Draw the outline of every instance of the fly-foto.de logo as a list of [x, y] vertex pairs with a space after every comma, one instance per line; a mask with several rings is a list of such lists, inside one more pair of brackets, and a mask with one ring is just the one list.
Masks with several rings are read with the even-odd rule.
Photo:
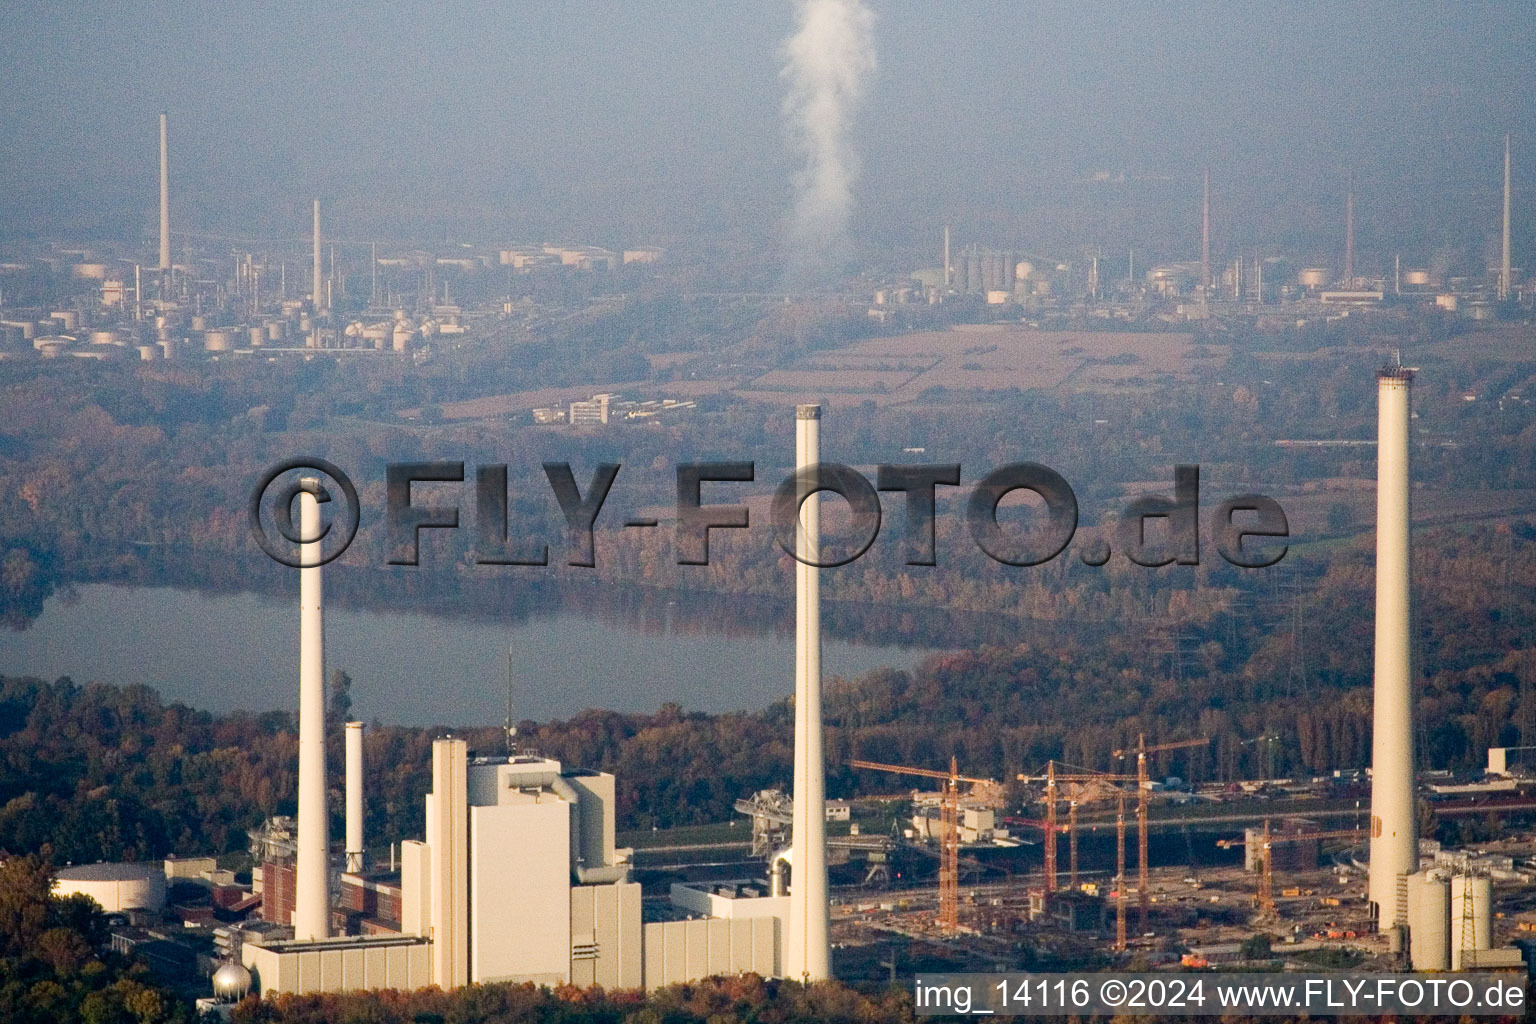
[[[961, 486], [960, 464], [879, 465], [873, 483], [861, 472], [839, 463], [821, 462], [791, 472], [777, 487], [770, 508], [770, 527], [780, 550], [806, 564], [826, 568], [850, 564], [874, 547], [882, 526], [881, 492], [903, 495], [903, 555], [910, 566], [936, 566], [936, 522], [939, 488]], [[548, 566], [551, 559], [549, 539], [510, 541], [507, 464], [478, 464], [460, 503], [423, 505], [413, 501], [412, 484], [467, 484], [464, 462], [434, 461], [387, 465], [385, 523], [389, 538], [389, 565], [418, 566], [421, 531], [460, 529], [464, 503], [473, 508], [474, 562], [489, 566]], [[270, 468], [254, 485], [246, 510], [253, 538], [271, 558], [293, 567], [322, 565], [340, 556], [356, 536], [361, 514], [356, 488], [344, 472], [326, 460], [297, 457]], [[1037, 566], [1062, 555], [1078, 534], [1079, 508], [1074, 490], [1059, 473], [1039, 463], [1017, 462], [990, 471], [972, 485], [963, 513], [970, 538], [992, 560], [1010, 566]], [[1177, 465], [1171, 493], [1136, 497], [1118, 511], [1112, 543], [1096, 535], [1078, 546], [1075, 554], [1087, 566], [1103, 566], [1117, 553], [1139, 566], [1199, 565], [1201, 554], [1199, 466]], [[755, 463], [722, 461], [677, 465], [674, 550], [679, 565], [707, 565], [712, 531], [752, 529], [749, 507], [729, 502], [730, 485], [756, 481]], [[1290, 524], [1279, 502], [1261, 494], [1241, 494], [1225, 498], [1210, 511], [1205, 530], [1222, 559], [1242, 569], [1275, 565], [1286, 555]], [[595, 568], [595, 531], [622, 466], [599, 464], [583, 487], [569, 463], [545, 462], [541, 467], [565, 523], [565, 563], [571, 566]], [[835, 495], [846, 504], [849, 527], [834, 546], [807, 539], [802, 508], [811, 495]], [[316, 536], [303, 536], [294, 521], [293, 502], [308, 493], [324, 508], [336, 506], [339, 492], [341, 509], [325, 516]], [[1004, 524], [997, 513], [1005, 497], [1018, 491], [1033, 493], [1038, 511], [1027, 524]], [[656, 518], [627, 518], [621, 524], [626, 529], [659, 529]]]

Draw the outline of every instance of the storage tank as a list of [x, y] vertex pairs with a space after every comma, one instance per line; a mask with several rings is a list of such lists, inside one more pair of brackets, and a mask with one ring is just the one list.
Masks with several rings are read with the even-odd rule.
[[156, 344], [142, 344], [136, 347], [141, 361], [154, 361], [161, 357], [161, 348]]
[[235, 339], [233, 331], [222, 329], [215, 329], [204, 332], [204, 347], [207, 352], [222, 352], [232, 350], [235, 346]]
[[265, 329], [268, 340], [274, 342], [280, 342], [285, 339], [287, 326], [286, 322], [278, 320], [270, 321], [265, 324]]
[[72, 274], [77, 278], [91, 280], [105, 280], [109, 269], [107, 264], [86, 262], [73, 265]]
[[1450, 880], [1450, 958], [1452, 971], [1460, 971], [1464, 952], [1491, 948], [1492, 895], [1490, 878], [1460, 874]]
[[94, 345], [116, 345], [122, 343], [117, 331], [109, 330], [95, 330], [89, 333], [89, 342]]
[[250, 327], [248, 331], [250, 345], [254, 348], [263, 346], [266, 339], [266, 333], [260, 325]]
[[54, 311], [49, 314], [49, 319], [57, 322], [63, 330], [67, 332], [76, 330], [79, 326], [79, 314], [74, 311]]
[[1301, 269], [1298, 274], [1298, 283], [1305, 288], [1321, 288], [1327, 285], [1330, 275], [1327, 269], [1314, 267]]
[[55, 894], [62, 896], [80, 894], [92, 897], [108, 914], [131, 909], [160, 910], [165, 906], [166, 886], [163, 863], [104, 863], [63, 868], [58, 870], [54, 887]]
[[1439, 872], [1420, 872], [1406, 876], [1408, 904], [1409, 948], [1412, 968], [1416, 971], [1444, 971], [1450, 969], [1449, 923], [1450, 919], [1450, 893], [1448, 880]]
[[191, 317], [191, 329], [194, 331], [203, 331], [207, 329], [208, 325], [208, 319], [205, 315], [199, 314]]
[[1410, 269], [1403, 272], [1403, 283], [1413, 287], [1427, 287], [1430, 283], [1430, 274], [1428, 270], [1424, 269]]
[[394, 328], [392, 340], [394, 351], [402, 353], [409, 351], [415, 333], [408, 323], [400, 323]]

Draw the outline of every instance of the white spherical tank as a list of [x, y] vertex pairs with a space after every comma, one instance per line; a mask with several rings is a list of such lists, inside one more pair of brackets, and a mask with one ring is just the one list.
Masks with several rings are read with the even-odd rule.
[[158, 863], [100, 863], [62, 868], [57, 873], [54, 890], [60, 896], [79, 894], [91, 897], [108, 913], [131, 909], [160, 910], [165, 907], [166, 887], [163, 864]]
[[210, 980], [215, 998], [221, 1003], [232, 1003], [240, 1001], [249, 993], [252, 982], [252, 975], [246, 968], [236, 963], [231, 962], [223, 964], [215, 970]]

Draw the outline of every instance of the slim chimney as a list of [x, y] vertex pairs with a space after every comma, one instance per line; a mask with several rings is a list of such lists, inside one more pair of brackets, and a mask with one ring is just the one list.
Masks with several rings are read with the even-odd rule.
[[163, 273], [171, 270], [170, 209], [168, 152], [168, 113], [162, 112], [159, 118], [160, 142], [160, 213], [159, 268]]
[[300, 591], [301, 603], [298, 823], [294, 927], [297, 940], [328, 938], [329, 913], [326, 784], [323, 611], [322, 570], [319, 566], [321, 526], [319, 504], [316, 494], [321, 482], [314, 478], [304, 478], [300, 494], [300, 537], [317, 539], [301, 545]]
[[[945, 223], [945, 292], [949, 291], [949, 226]], [[1508, 207], [1508, 203], [1505, 203], [1505, 207]]]
[[312, 284], [312, 298], [315, 314], [319, 315], [325, 311], [325, 304], [322, 275], [320, 201], [316, 198], [313, 202], [313, 261]]
[[1202, 284], [1202, 301], [1208, 301], [1211, 284], [1210, 251], [1210, 176], [1208, 167], [1204, 173], [1203, 185], [1201, 278]]
[[1510, 136], [1506, 133], [1505, 140], [1502, 232], [1502, 245], [1499, 287], [1499, 298], [1502, 302], [1509, 297], [1511, 286], [1511, 260], [1510, 237], [1511, 209], [1511, 171]]
[[[809, 982], [830, 978], [828, 883], [825, 842], [824, 760], [823, 748], [819, 603], [819, 568], [807, 563], [819, 560], [819, 493], [805, 496], [806, 480], [801, 482], [800, 528], [796, 532], [796, 671], [792, 846], [793, 858], [784, 976]], [[819, 427], [822, 411], [818, 404], [797, 406], [796, 473], [804, 473], [819, 463]]]
[[345, 865], [348, 872], [359, 872], [364, 870], [364, 762], [363, 746], [364, 724], [359, 721], [350, 721], [345, 724]]
[[1346, 224], [1345, 247], [1344, 280], [1343, 284], [1346, 289], [1354, 288], [1355, 277], [1354, 268], [1354, 200], [1352, 171], [1348, 175], [1346, 203]]
[[1418, 858], [1415, 805], [1412, 694], [1413, 667], [1410, 631], [1411, 588], [1409, 432], [1413, 370], [1392, 364], [1378, 373], [1378, 451], [1373, 740], [1369, 882], [1368, 891], [1382, 932], [1405, 923], [1397, 917], [1397, 877], [1416, 871]]

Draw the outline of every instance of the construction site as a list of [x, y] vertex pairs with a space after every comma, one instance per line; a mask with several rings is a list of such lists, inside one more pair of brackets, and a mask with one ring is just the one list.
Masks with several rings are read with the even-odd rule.
[[[839, 977], [879, 977], [893, 971], [1108, 967], [1166, 969], [1281, 963], [1299, 969], [1523, 969], [1525, 940], [1536, 944], [1536, 830], [1506, 829], [1498, 842], [1451, 850], [1430, 839], [1419, 841], [1420, 872], [1403, 877], [1399, 894], [1406, 920], [1409, 886], [1440, 885], [1439, 917], [1408, 932], [1380, 928], [1367, 894], [1369, 824], [1360, 800], [1370, 793], [1365, 771], [1321, 778], [1252, 780], [1188, 787], [1164, 770], [1179, 756], [1203, 755], [1204, 739], [1150, 743], [1141, 737], [1136, 747], [1116, 752], [1124, 771], [1094, 771], [1053, 761], [1006, 782], [964, 775], [955, 761], [949, 771], [865, 761], [847, 762], [857, 770], [928, 781], [909, 791], [827, 803], [834, 956]], [[771, 789], [738, 802], [737, 811], [751, 819], [751, 840], [700, 845], [701, 863], [689, 864], [685, 848], [635, 852], [641, 880], [687, 875], [694, 883], [744, 874], [783, 843], [794, 809], [790, 797]], [[1535, 780], [1516, 774], [1425, 786], [1425, 802], [1446, 818], [1529, 814], [1536, 801], [1525, 794]], [[722, 859], [722, 850], [746, 847], [748, 860]]]

